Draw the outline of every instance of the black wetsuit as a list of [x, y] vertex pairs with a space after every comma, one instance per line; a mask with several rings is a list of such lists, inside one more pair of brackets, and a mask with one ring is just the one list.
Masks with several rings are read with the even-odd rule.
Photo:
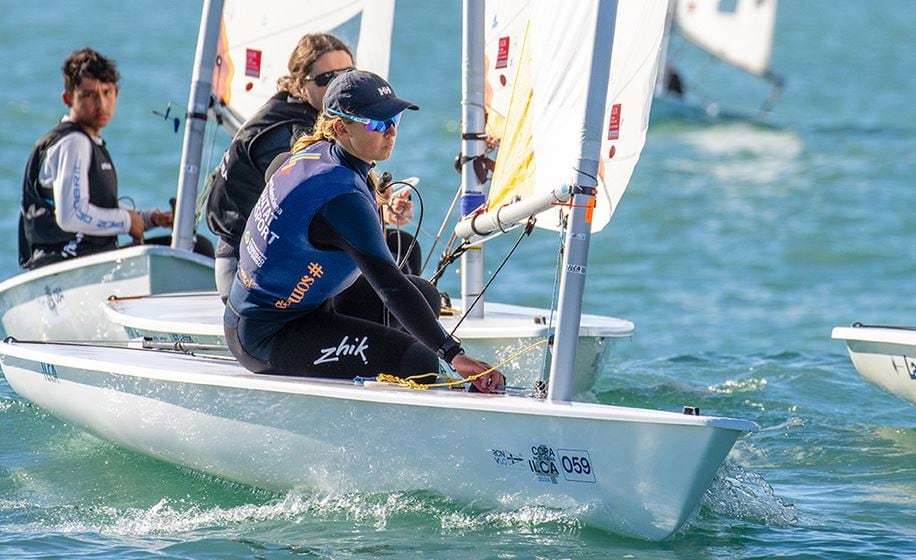
[[[257, 373], [349, 378], [387, 373], [410, 375], [438, 371], [438, 356], [449, 361], [462, 350], [437, 321], [438, 300], [436, 290], [420, 279], [410, 278], [399, 270], [386, 245], [372, 192], [366, 180], [371, 166], [332, 143], [319, 142], [296, 154], [273, 175], [250, 215], [242, 241], [238, 273], [231, 289], [225, 316], [225, 332], [230, 349], [243, 366]], [[377, 305], [353, 304], [366, 300], [366, 288], [357, 281], [361, 274], [376, 296]], [[380, 310], [385, 306], [401, 325], [399, 329], [384, 324]]]
[[277, 155], [290, 150], [292, 141], [300, 135], [311, 132], [319, 114], [310, 104], [285, 92], [279, 92], [273, 96], [239, 129], [217, 168], [208, 180], [212, 183], [207, 205], [207, 223], [212, 232], [219, 236], [217, 257], [238, 257], [239, 247], [248, 217], [264, 187], [266, 170], [271, 162]]

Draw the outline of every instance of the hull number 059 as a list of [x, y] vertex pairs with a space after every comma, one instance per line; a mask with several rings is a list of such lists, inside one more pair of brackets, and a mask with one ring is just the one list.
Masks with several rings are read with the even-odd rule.
[[564, 478], [569, 481], [582, 482], [596, 482], [594, 472], [589, 455], [588, 451], [582, 450], [558, 449], [558, 456], [560, 460], [560, 465]]

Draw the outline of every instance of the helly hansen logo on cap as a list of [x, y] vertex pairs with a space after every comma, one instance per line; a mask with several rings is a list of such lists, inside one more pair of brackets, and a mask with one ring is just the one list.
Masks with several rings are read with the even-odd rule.
[[391, 88], [387, 86], [383, 86], [376, 89], [381, 97], [393, 95], [393, 92]]

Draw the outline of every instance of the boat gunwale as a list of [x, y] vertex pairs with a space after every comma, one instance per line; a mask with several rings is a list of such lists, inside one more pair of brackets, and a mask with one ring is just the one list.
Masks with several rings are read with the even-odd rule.
[[25, 271], [5, 280], [0, 283], [0, 293], [4, 292], [23, 284], [30, 283], [42, 278], [53, 276], [73, 270], [116, 261], [138, 257], [165, 256], [172, 258], [178, 258], [213, 267], [214, 259], [194, 252], [163, 245], [140, 245], [122, 248], [55, 263], [33, 270]]
[[879, 327], [836, 327], [832, 330], [831, 338], [845, 341], [893, 344], [916, 347], [916, 330], [910, 330], [902, 328], [884, 327]]
[[[361, 384], [350, 381], [258, 374], [245, 371], [239, 364], [222, 359], [180, 354], [168, 354], [166, 361], [207, 363], [228, 366], [237, 370], [229, 373], [194, 372], [184, 368], [167, 369], [160, 364], [133, 365], [114, 361], [44, 352], [39, 347], [90, 346], [75, 344], [55, 344], [41, 341], [0, 341], [0, 363], [7, 364], [7, 357], [56, 366], [168, 382], [273, 392], [323, 398], [354, 400], [382, 404], [475, 410], [486, 413], [508, 413], [575, 418], [586, 420], [614, 421], [715, 428], [751, 433], [759, 431], [758, 424], [747, 420], [725, 417], [691, 415], [667, 411], [578, 402], [556, 403], [527, 397], [434, 390], [421, 391], [375, 383]], [[116, 352], [155, 352], [163, 358], [161, 351], [132, 348], [105, 347]]]
[[[190, 321], [183, 319], [165, 319], [132, 313], [126, 309], [134, 297], [128, 296], [112, 299], [103, 306], [103, 311], [108, 319], [117, 324], [134, 329], [160, 333], [174, 333], [182, 335], [220, 337], [224, 336], [221, 312], [209, 321]], [[506, 333], [507, 324], [517, 321], [522, 324], [523, 320], [499, 314], [526, 313], [539, 316], [544, 310], [530, 307], [501, 303], [489, 303], [490, 308], [494, 310], [496, 317], [482, 320], [471, 318], [464, 321], [461, 335], [475, 339], [535, 338], [547, 336], [548, 328], [545, 324], [535, 323], [520, 325], [511, 325], [512, 334]], [[631, 321], [615, 317], [583, 314], [580, 326], [580, 337], [615, 339], [624, 339], [632, 337], [636, 327]], [[154, 294], [142, 297], [149, 301], [159, 298], [173, 298], [194, 297], [219, 298], [214, 291], [200, 292], [177, 292], [169, 294]], [[447, 327], [459, 317], [440, 317], [440, 321]]]

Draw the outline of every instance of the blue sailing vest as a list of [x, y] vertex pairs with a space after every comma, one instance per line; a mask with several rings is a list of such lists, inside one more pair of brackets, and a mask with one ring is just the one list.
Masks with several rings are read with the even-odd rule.
[[[360, 275], [356, 263], [344, 251], [319, 249], [309, 241], [309, 227], [317, 212], [328, 202], [338, 196], [357, 193], [375, 208], [375, 198], [366, 180], [371, 165], [357, 159], [335, 144], [322, 141], [292, 155], [289, 161], [272, 176], [249, 216], [241, 244], [238, 272], [228, 301], [240, 315], [250, 318], [290, 320], [313, 310], [348, 287]], [[364, 227], [381, 231], [381, 224], [377, 221]]]

